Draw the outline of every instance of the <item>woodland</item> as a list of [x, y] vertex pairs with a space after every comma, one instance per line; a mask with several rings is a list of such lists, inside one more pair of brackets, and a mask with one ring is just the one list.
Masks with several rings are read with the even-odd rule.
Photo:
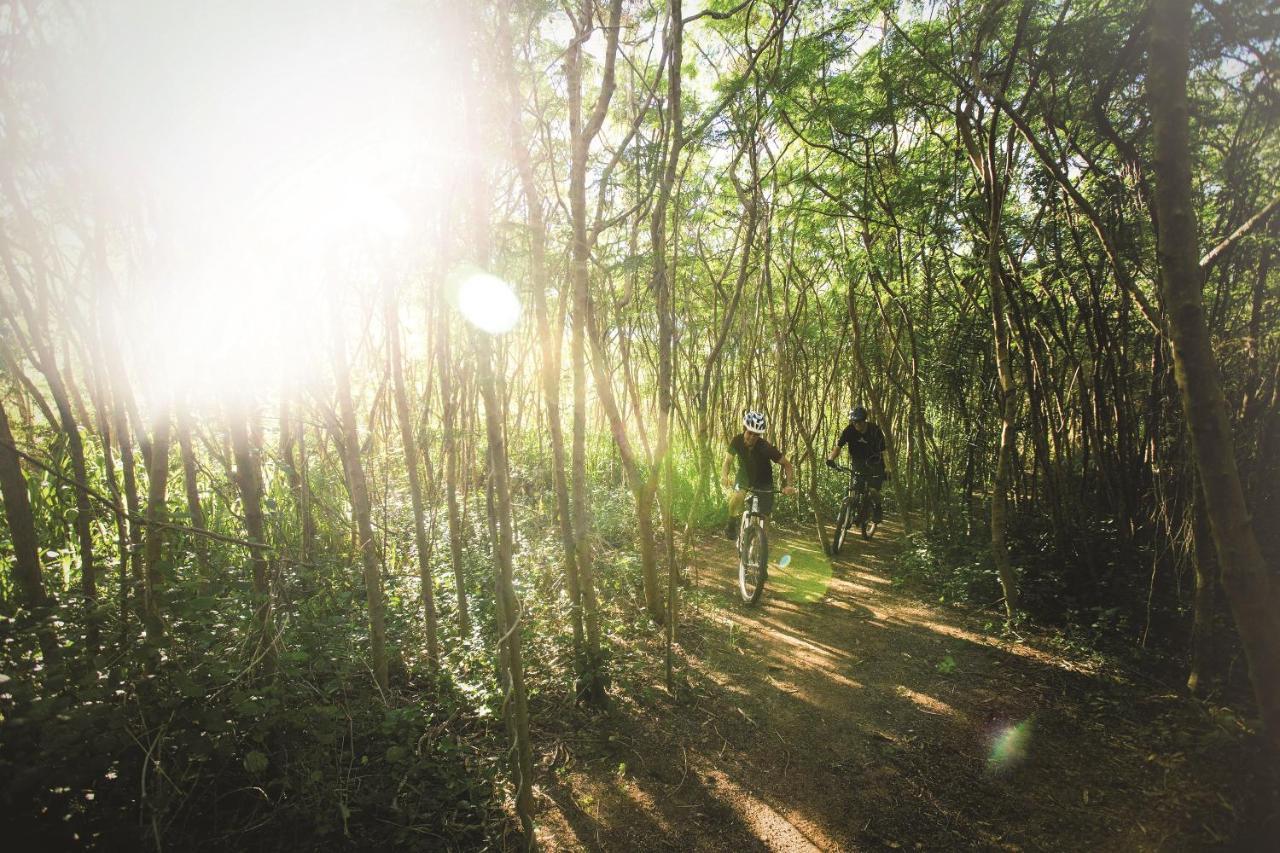
[[[0, 6], [0, 832], [9, 850], [1265, 850], [1280, 837], [1280, 12], [1269, 0], [327, 0], [305, 3], [6, 0]], [[743, 603], [720, 468], [748, 409], [762, 411], [796, 478], [769, 517], [769, 575], [759, 603]], [[824, 464], [855, 405], [885, 432], [890, 476], [881, 528], [833, 547], [846, 481]]]

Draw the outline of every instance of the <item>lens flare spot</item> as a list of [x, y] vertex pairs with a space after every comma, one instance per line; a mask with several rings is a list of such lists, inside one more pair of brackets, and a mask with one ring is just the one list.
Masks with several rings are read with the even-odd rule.
[[777, 563], [780, 568], [785, 568], [790, 565], [791, 560], [791, 556], [788, 552], [788, 554], [784, 554], [778, 559]]
[[1027, 719], [1013, 725], [1003, 727], [993, 735], [987, 766], [988, 772], [999, 773], [1006, 772], [1021, 763], [1028, 755], [1031, 733], [1031, 720]]
[[457, 298], [457, 307], [467, 321], [477, 328], [494, 335], [506, 333], [516, 326], [521, 314], [521, 306], [518, 298], [509, 284], [501, 279], [488, 273], [477, 272], [468, 276], [459, 283]]

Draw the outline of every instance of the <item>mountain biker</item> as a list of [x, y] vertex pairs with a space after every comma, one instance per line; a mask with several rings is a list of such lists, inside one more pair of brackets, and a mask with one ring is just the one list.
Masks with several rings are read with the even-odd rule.
[[849, 411], [849, 424], [845, 427], [827, 459], [827, 467], [836, 467], [836, 459], [841, 448], [847, 446], [852, 470], [866, 478], [872, 505], [872, 521], [876, 524], [881, 523], [883, 511], [880, 488], [890, 478], [884, 455], [886, 447], [884, 434], [878, 426], [868, 420], [867, 410], [860, 405]]
[[[757, 411], [747, 411], [742, 419], [743, 431], [730, 440], [722, 469], [722, 485], [729, 492], [729, 519], [725, 533], [727, 538], [735, 539], [748, 488], [765, 490], [758, 495], [760, 512], [765, 524], [774, 504], [772, 465], [777, 464], [783, 468], [783, 494], [794, 494], [796, 490], [791, 484], [795, 479], [792, 464], [781, 451], [763, 437], [767, 426], [765, 415]], [[730, 479], [730, 469], [736, 458], [737, 462], [736, 478]]]

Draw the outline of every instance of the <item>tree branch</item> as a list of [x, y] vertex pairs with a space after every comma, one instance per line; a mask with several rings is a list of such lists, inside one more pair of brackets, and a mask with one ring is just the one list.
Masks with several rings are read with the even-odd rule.
[[1280, 196], [1277, 196], [1260, 211], [1241, 225], [1231, 234], [1201, 258], [1199, 262], [1199, 268], [1202, 275], [1207, 275], [1219, 258], [1239, 241], [1265, 222], [1268, 217], [1280, 206]]

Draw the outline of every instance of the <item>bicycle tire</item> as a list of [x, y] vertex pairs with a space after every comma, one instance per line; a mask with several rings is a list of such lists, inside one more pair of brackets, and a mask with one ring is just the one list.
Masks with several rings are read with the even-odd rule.
[[739, 563], [739, 591], [744, 603], [754, 605], [759, 602], [767, 579], [768, 553], [767, 537], [762, 526], [758, 522], [750, 525], [743, 531]]
[[849, 521], [850, 507], [847, 499], [842, 506], [840, 513], [838, 514], [837, 525], [832, 544], [832, 556], [838, 556], [844, 543]]

